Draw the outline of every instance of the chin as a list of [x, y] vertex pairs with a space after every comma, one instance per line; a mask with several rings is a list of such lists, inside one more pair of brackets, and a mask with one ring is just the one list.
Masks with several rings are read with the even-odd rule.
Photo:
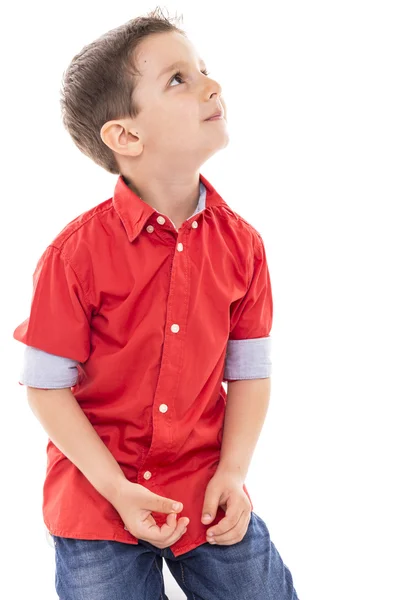
[[212, 147], [214, 148], [209, 148], [209, 150], [204, 160], [204, 162], [210, 158], [218, 152], [223, 149], [228, 145], [229, 141], [229, 139], [227, 139], [225, 143], [217, 146]]

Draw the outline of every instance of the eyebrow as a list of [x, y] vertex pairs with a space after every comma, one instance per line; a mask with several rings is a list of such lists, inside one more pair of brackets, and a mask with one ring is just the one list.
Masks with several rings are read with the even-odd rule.
[[[159, 79], [165, 74], [177, 68], [184, 66], [188, 66], [189, 63], [185, 61], [177, 61], [162, 70], [159, 74], [157, 78], [157, 80]], [[205, 69], [206, 66], [204, 60], [200, 59], [200, 63], [202, 64]]]

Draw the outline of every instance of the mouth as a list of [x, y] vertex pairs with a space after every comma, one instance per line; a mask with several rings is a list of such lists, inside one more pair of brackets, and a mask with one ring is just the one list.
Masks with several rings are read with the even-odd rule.
[[214, 113], [214, 115], [205, 120], [207, 121], [223, 119], [223, 115], [222, 111], [217, 111], [219, 112]]

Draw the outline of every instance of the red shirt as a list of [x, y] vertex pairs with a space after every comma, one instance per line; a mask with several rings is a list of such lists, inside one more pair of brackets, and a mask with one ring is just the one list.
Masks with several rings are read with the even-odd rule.
[[[189, 218], [177, 231], [171, 220], [140, 199], [127, 185], [123, 177], [118, 177], [113, 197], [97, 205], [71, 221], [48, 246], [39, 260], [33, 276], [33, 291], [30, 315], [13, 333], [15, 340], [50, 353], [79, 361], [79, 379], [71, 390], [82, 409], [130, 481], [141, 484], [156, 493], [183, 502], [181, 515], [191, 518], [187, 531], [171, 548], [176, 557], [206, 542], [206, 532], [212, 524], [202, 525], [201, 518], [206, 486], [218, 467], [227, 394], [222, 384], [228, 348], [238, 344], [260, 354], [255, 362], [265, 361], [265, 344], [270, 334], [273, 310], [270, 280], [262, 237], [254, 228], [230, 208], [201, 173], [200, 180], [206, 188], [205, 209]], [[71, 538], [112, 540], [135, 544], [139, 541], [127, 531], [117, 511], [92, 485], [80, 471], [49, 439], [47, 447], [47, 470], [43, 490], [43, 517], [50, 534]], [[261, 375], [247, 366], [236, 378], [253, 378]], [[154, 519], [160, 527], [165, 522], [166, 514], [153, 512]], [[217, 523], [226, 515], [220, 507], [213, 523]], [[245, 484], [244, 490], [253, 506]]]

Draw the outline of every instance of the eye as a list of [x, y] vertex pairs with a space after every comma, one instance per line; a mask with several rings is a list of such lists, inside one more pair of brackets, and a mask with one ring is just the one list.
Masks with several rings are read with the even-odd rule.
[[[177, 71], [171, 79], [170, 78], [169, 85], [175, 79], [182, 79], [182, 73], [181, 71]], [[204, 75], [208, 76], [210, 73], [206, 70], [208, 69], [205, 69], [201, 71]], [[173, 86], [171, 87], [175, 87], [177, 86]]]

